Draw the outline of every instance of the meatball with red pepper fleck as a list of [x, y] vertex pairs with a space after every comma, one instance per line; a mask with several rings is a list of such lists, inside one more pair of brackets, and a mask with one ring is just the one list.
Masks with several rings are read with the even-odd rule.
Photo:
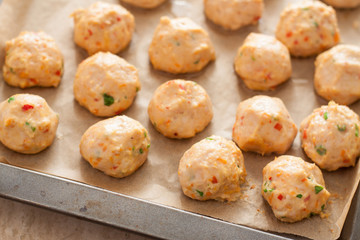
[[45, 100], [40, 96], [29, 94], [16, 94], [3, 101], [0, 105], [0, 140], [5, 146], [14, 151], [27, 154], [34, 154], [39, 152], [51, 145], [55, 137], [59, 119], [57, 114], [50, 108]]
[[128, 46], [131, 40], [135, 25], [134, 17], [131, 13], [121, 6], [117, 4], [111, 4], [103, 2], [97, 2], [84, 9], [79, 9], [72, 13], [72, 17], [74, 18], [74, 39], [75, 43], [86, 50], [91, 55], [100, 51], [115, 53], [118, 53]]
[[281, 99], [267, 96], [259, 95], [241, 102], [237, 108], [236, 119], [235, 123], [233, 127], [232, 138], [243, 151], [251, 151], [259, 153], [263, 155], [273, 153], [283, 154], [290, 148], [297, 134], [297, 128]]
[[325, 207], [330, 194], [325, 188], [325, 184], [321, 170], [314, 164], [309, 163], [298, 157], [284, 155], [277, 158], [265, 166], [263, 170], [263, 176], [262, 195], [272, 208], [275, 217], [284, 222], [295, 222], [314, 215], [323, 213]]
[[302, 57], [306, 57], [320, 53], [325, 50], [334, 46], [340, 41], [340, 38], [335, 9], [319, 1], [305, 1], [301, 1], [291, 4], [282, 11], [279, 22], [276, 29], [276, 38], [286, 45], [293, 56]]
[[180, 182], [183, 191], [185, 195], [193, 199], [204, 201], [205, 200], [213, 199], [221, 201], [235, 201], [241, 196], [240, 185], [245, 182], [246, 172], [244, 164], [244, 159], [241, 151], [235, 144], [235, 143], [222, 137], [213, 135], [213, 136], [208, 137], [195, 144], [188, 150], [184, 154], [180, 161], [178, 172]]
[[9, 85], [22, 88], [38, 86], [43, 87], [57, 87], [61, 80], [64, 71], [63, 60], [63, 56], [53, 38], [44, 32], [22, 32], [18, 37], [6, 42], [5, 51], [5, 63], [3, 67], [3, 75], [4, 79]]
[[359, 116], [347, 106], [339, 105], [331, 101], [329, 104], [316, 109], [307, 117], [302, 122], [300, 128], [302, 147], [309, 158], [321, 168], [330, 171], [334, 171], [341, 167], [345, 167], [354, 166], [357, 158], [360, 154], [360, 138], [359, 134], [360, 120]]

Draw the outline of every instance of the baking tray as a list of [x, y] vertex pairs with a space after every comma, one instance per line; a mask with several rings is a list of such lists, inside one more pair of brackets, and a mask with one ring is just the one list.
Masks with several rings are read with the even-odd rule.
[[[102, 223], [155, 237], [167, 239], [249, 239], [257, 240], [278, 239], [307, 239], [307, 238], [285, 234], [270, 233], [227, 222], [213, 218], [146, 201], [71, 180], [21, 168], [4, 163], [0, 163], [0, 196], [47, 208]], [[340, 238], [355, 240], [360, 239], [360, 228], [357, 227], [360, 222], [360, 201], [358, 188], [354, 198]]]
[[[252, 239], [307, 239], [302, 237], [291, 235], [265, 232], [194, 213], [143, 200], [71, 180], [13, 166], [0, 162], [0, 196], [17, 200], [95, 221], [160, 238], [173, 239], [237, 239], [241, 238]], [[341, 239], [360, 239], [360, 229], [355, 228], [360, 221], [358, 190], [355, 196], [341, 235]]]

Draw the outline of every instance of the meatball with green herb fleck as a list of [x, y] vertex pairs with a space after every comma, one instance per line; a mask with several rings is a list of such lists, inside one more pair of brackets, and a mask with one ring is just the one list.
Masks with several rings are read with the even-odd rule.
[[134, 172], [146, 161], [150, 145], [150, 137], [147, 131], [140, 122], [123, 115], [100, 121], [86, 130], [81, 139], [80, 148], [80, 152], [84, 159], [90, 163], [92, 167], [97, 169], [112, 177], [120, 178], [128, 176]]
[[329, 171], [333, 171], [343, 167], [355, 166], [356, 160], [360, 154], [360, 137], [359, 135], [360, 119], [356, 113], [346, 106], [337, 104], [332, 101], [329, 104], [316, 109], [307, 117], [302, 122], [300, 128], [302, 147], [309, 158], [321, 168]]
[[75, 99], [83, 106], [88, 109], [91, 113], [97, 116], [107, 117], [117, 115], [128, 108], [133, 102], [137, 92], [140, 90], [140, 84], [138, 76], [138, 72], [136, 68], [125, 60], [111, 53], [100, 52], [83, 61], [78, 67], [76, 74], [73, 88], [74, 90]]

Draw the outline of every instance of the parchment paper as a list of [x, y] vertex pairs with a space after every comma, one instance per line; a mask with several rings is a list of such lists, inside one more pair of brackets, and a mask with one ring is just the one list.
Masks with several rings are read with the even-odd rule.
[[[234, 32], [225, 31], [208, 21], [203, 14], [202, 0], [170, 0], [159, 8], [149, 11], [124, 5], [135, 15], [136, 29], [130, 46], [119, 55], [138, 68], [142, 87], [134, 103], [124, 114], [140, 121], [149, 131], [152, 141], [148, 159], [142, 167], [132, 175], [123, 179], [112, 178], [93, 168], [81, 158], [78, 147], [81, 136], [88, 127], [102, 119], [93, 116], [74, 100], [72, 86], [77, 65], [88, 56], [86, 52], [75, 45], [73, 41], [73, 22], [69, 16], [76, 8], [89, 6], [94, 1], [86, 0], [71, 1], [61, 0], [44, 1], [40, 0], [3, 0], [0, 11], [0, 48], [3, 49], [5, 41], [17, 36], [22, 30], [38, 31], [42, 30], [53, 36], [63, 52], [65, 59], [65, 73], [59, 88], [34, 88], [22, 90], [8, 86], [4, 81], [0, 80], [0, 97], [1, 101], [16, 93], [28, 93], [37, 94], [45, 98], [53, 109], [60, 114], [60, 122], [55, 142], [51, 147], [37, 155], [25, 155], [12, 152], [0, 144], [0, 155], [5, 157], [11, 164], [75, 180], [124, 194], [189, 211], [264, 230], [290, 233], [316, 239], [335, 239], [339, 237], [353, 196], [359, 182], [360, 170], [359, 163], [353, 168], [341, 169], [335, 172], [323, 171], [327, 188], [333, 194], [325, 211], [330, 217], [322, 219], [318, 216], [292, 224], [287, 224], [276, 220], [270, 208], [261, 195], [262, 168], [276, 155], [263, 157], [252, 153], [244, 153], [246, 169], [248, 173], [247, 183], [243, 185], [243, 198], [234, 203], [224, 203], [213, 201], [201, 202], [190, 199], [183, 195], [177, 177], [178, 160], [191, 145], [212, 134], [219, 135], [231, 139], [231, 130], [235, 120], [236, 107], [240, 101], [259, 94], [280, 97], [284, 102], [297, 125], [317, 107], [328, 103], [313, 91], [314, 58], [292, 59], [293, 71], [292, 78], [274, 91], [266, 92], [257, 92], [247, 89], [240, 79], [234, 73], [233, 62], [237, 48], [241, 45], [247, 34], [253, 31], [273, 35], [281, 11], [291, 0], [265, 0], [265, 12], [258, 25], [243, 28]], [[147, 116], [147, 106], [154, 91], [158, 86], [168, 80], [182, 78], [196, 81], [206, 89], [212, 100], [214, 108], [214, 118], [209, 126], [202, 132], [193, 138], [185, 140], [173, 140], [165, 138], [154, 129]], [[217, 59], [201, 72], [196, 74], [176, 76], [153, 70], [148, 59], [148, 47], [159, 18], [164, 15], [175, 17], [186, 16], [192, 19], [208, 31], [215, 47]], [[344, 43], [359, 45], [360, 35], [359, 25], [360, 17], [360, 8], [353, 10], [337, 10], [342, 39]], [[288, 153], [309, 160], [301, 149], [298, 136]], [[360, 102], [349, 106], [359, 114]], [[0, 66], [4, 63], [4, 50], [0, 55]]]

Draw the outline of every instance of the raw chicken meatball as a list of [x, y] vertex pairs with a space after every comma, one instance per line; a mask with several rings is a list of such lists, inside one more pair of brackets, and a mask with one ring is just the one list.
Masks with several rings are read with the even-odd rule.
[[145, 8], [149, 9], [157, 7], [166, 1], [167, 0], [121, 0], [124, 2], [133, 5], [137, 7]]
[[84, 159], [90, 163], [92, 167], [101, 171], [110, 176], [118, 178], [126, 177], [134, 172], [146, 161], [150, 145], [150, 138], [147, 130], [137, 121], [131, 118], [124, 116], [117, 116], [112, 118], [100, 121], [89, 128], [82, 136], [80, 146], [80, 152]]
[[134, 18], [132, 14], [120, 5], [106, 3], [104, 2], [96, 2], [87, 9], [78, 9], [71, 15], [74, 19], [74, 39], [75, 43], [86, 50], [91, 55], [100, 51], [117, 53], [124, 49], [130, 43], [135, 25]]
[[197, 133], [202, 131], [210, 122], [213, 116], [212, 103], [206, 91], [198, 84], [192, 81], [178, 80], [172, 80], [163, 84], [157, 88], [149, 104], [148, 109], [149, 118], [156, 129], [165, 136], [171, 138], [188, 138], [192, 137]]
[[149, 54], [150, 60], [154, 68], [160, 70], [171, 73], [176, 74], [192, 72], [197, 72], [204, 68], [210, 61], [215, 60], [215, 51], [208, 35], [201, 27], [188, 18], [181, 18], [171, 19], [167, 17], [161, 17], [160, 23], [156, 29], [151, 43], [149, 49]]
[[315, 72], [314, 85], [318, 94], [328, 100], [333, 100], [340, 104], [348, 105], [360, 99], [360, 48], [352, 45], [339, 45], [319, 55], [315, 62], [316, 71]]
[[319, 1], [300, 1], [300, 2], [292, 4], [285, 8], [281, 14], [279, 22], [276, 29], [276, 37], [287, 46], [290, 52], [293, 56], [306, 57], [317, 54], [337, 44], [340, 40], [339, 32], [335, 10], [331, 7]]
[[178, 172], [180, 182], [183, 191], [185, 195], [193, 199], [200, 200], [206, 200], [213, 199], [223, 201], [236, 201], [240, 196], [240, 184], [244, 183], [246, 175], [243, 156], [241, 151], [233, 142], [218, 136], [212, 136], [206, 138], [195, 144], [188, 150], [184, 154], [180, 161]]
[[128, 108], [132, 103], [136, 95], [136, 92], [140, 90], [140, 84], [137, 69], [132, 65], [123, 59], [111, 53], [106, 53], [100, 52], [83, 61], [79, 66], [75, 76], [74, 87], [74, 93], [76, 100], [93, 114], [97, 116], [112, 116], [117, 115]]
[[51, 145], [55, 137], [59, 119], [57, 114], [50, 108], [45, 100], [40, 96], [28, 94], [15, 94], [0, 104], [0, 140], [5, 146], [14, 151], [26, 154], [34, 154], [39, 152]]
[[289, 222], [295, 222], [311, 216], [315, 214], [321, 214], [323, 211], [330, 194], [325, 188], [325, 184], [321, 170], [314, 164], [311, 164], [298, 157], [285, 155], [277, 158], [265, 166], [263, 170], [263, 177], [262, 194], [263, 196], [272, 208], [274, 214], [280, 221]]
[[268, 36], [263, 34], [251, 33], [245, 40], [244, 44], [239, 49], [234, 64], [236, 73], [241, 77], [248, 88], [255, 90], [268, 90], [273, 89], [278, 85], [290, 78], [292, 70], [290, 55], [288, 50], [282, 43], [271, 36]]
[[341, 167], [354, 166], [357, 158], [360, 154], [360, 140], [359, 133], [360, 119], [358, 115], [349, 108], [347, 106], [339, 105], [331, 101], [327, 106], [323, 106], [314, 110], [311, 114], [302, 121], [300, 128], [302, 147], [309, 158], [321, 168], [330, 171], [334, 171]]
[[236, 119], [233, 129], [232, 135], [233, 139], [242, 150], [247, 151], [251, 151], [259, 153], [263, 155], [275, 152], [275, 153], [282, 154], [286, 152], [291, 146], [297, 134], [297, 128], [281, 99], [273, 97], [259, 95], [241, 102], [237, 108]]
[[323, 1], [332, 6], [338, 8], [354, 8], [360, 5], [360, 0], [323, 0]]
[[235, 30], [240, 28], [246, 25], [252, 24], [256, 24], [261, 17], [264, 7], [263, 0], [204, 0], [204, 8], [206, 16], [212, 21], [217, 24], [229, 30]]
[[24, 88], [37, 86], [46, 87], [57, 87], [61, 80], [64, 71], [63, 60], [63, 56], [53, 38], [43, 32], [21, 32], [19, 36], [11, 40], [6, 42], [5, 51], [5, 63], [3, 67], [3, 76], [5, 81], [10, 85], [16, 87]]

